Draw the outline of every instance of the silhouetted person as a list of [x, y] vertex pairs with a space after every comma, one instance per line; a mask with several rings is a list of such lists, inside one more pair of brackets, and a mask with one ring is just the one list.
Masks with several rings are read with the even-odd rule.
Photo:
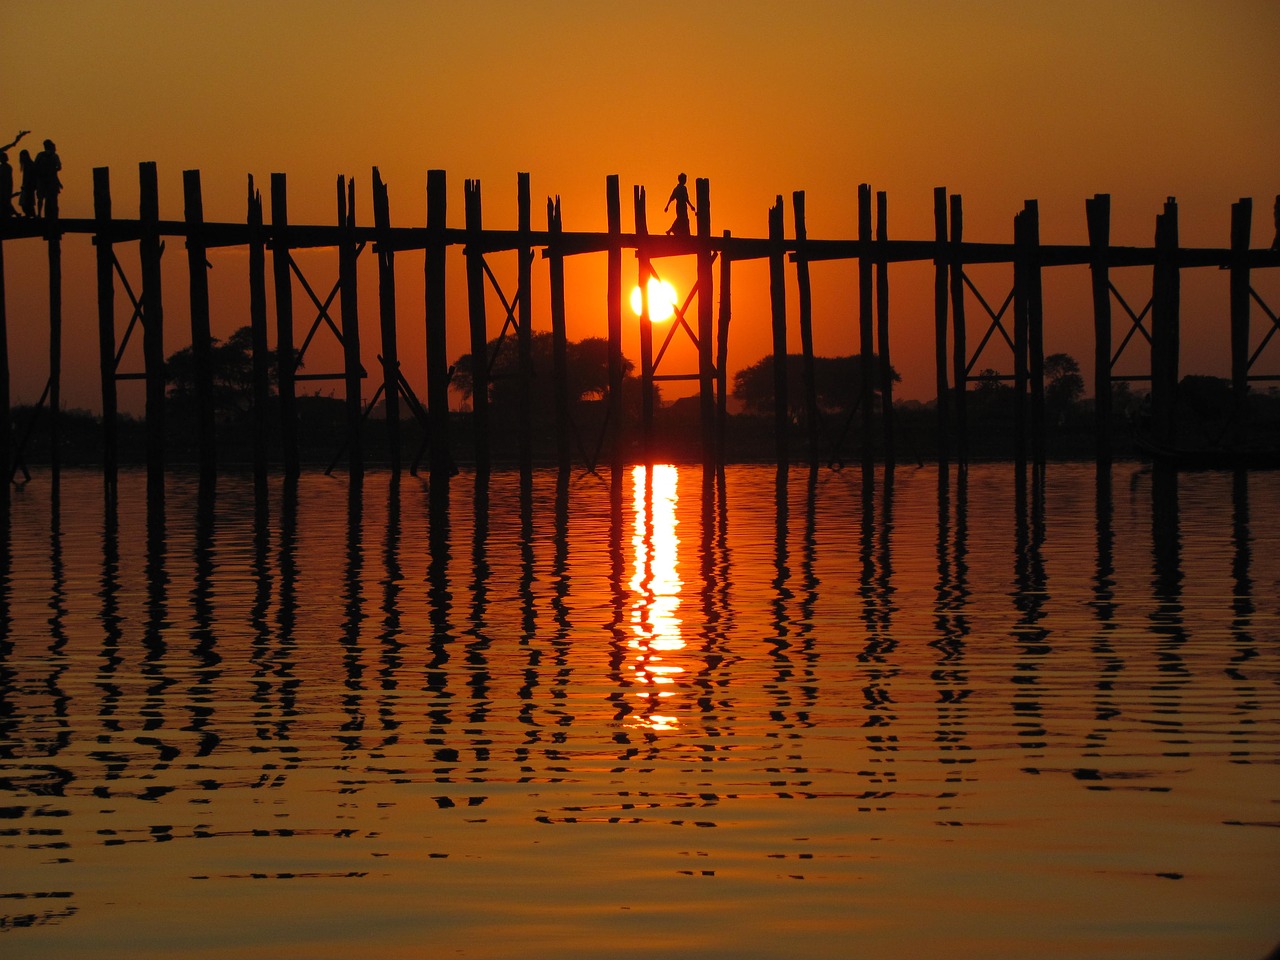
[[6, 219], [17, 216], [17, 212], [13, 206], [12, 199], [14, 192], [14, 185], [13, 168], [10, 163], [7, 152], [0, 150], [0, 219]]
[[58, 208], [58, 194], [62, 187], [58, 174], [62, 168], [53, 140], [46, 139], [43, 144], [44, 148], [36, 157], [34, 162], [35, 174], [35, 184], [38, 212], [45, 217], [55, 216]]
[[689, 210], [697, 212], [690, 201], [686, 184], [687, 178], [686, 173], [680, 173], [678, 177], [678, 184], [673, 190], [664, 208], [664, 212], [670, 208], [672, 202], [676, 202], [676, 216], [670, 228], [665, 232], [669, 235], [685, 237], [690, 236]]
[[36, 176], [35, 165], [28, 150], [22, 149], [19, 155], [20, 188], [19, 193], [19, 206], [24, 217], [32, 218], [36, 217]]

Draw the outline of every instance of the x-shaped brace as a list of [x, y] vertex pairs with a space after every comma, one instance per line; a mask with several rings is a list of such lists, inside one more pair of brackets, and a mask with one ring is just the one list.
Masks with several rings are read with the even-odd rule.
[[990, 339], [998, 328], [1011, 351], [1015, 350], [1014, 342], [1003, 325], [1002, 320], [1014, 298], [1014, 292], [1012, 288], [998, 311], [994, 311], [968, 276], [962, 270], [961, 275], [964, 282], [977, 299], [990, 319], [991, 323], [965, 369], [966, 378], [973, 369]]
[[1109, 289], [1131, 320], [1131, 325], [1121, 344], [1111, 359], [1111, 365], [1113, 369], [1135, 332], [1140, 331], [1149, 344], [1153, 342], [1151, 335], [1144, 326], [1143, 321], [1151, 310], [1154, 302], [1154, 297], [1148, 301], [1140, 314], [1135, 314], [1113, 283], [1108, 282]]

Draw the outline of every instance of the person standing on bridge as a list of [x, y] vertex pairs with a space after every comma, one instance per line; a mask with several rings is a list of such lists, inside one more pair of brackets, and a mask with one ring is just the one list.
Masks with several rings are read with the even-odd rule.
[[680, 173], [678, 177], [678, 183], [672, 192], [664, 208], [665, 213], [674, 201], [676, 205], [676, 212], [675, 219], [666, 232], [670, 236], [686, 237], [690, 236], [689, 210], [697, 212], [690, 201], [686, 184], [687, 178], [686, 173]]
[[36, 178], [35, 165], [28, 150], [24, 149], [19, 152], [19, 173], [20, 177], [19, 200], [19, 206], [24, 217], [31, 218], [36, 217]]
[[9, 162], [8, 153], [4, 150], [0, 150], [0, 219], [7, 219], [17, 216], [17, 211], [13, 208], [12, 199], [14, 192], [14, 185], [13, 168]]
[[58, 174], [62, 168], [53, 140], [47, 139], [43, 143], [44, 148], [36, 157], [34, 162], [35, 184], [38, 210], [40, 214], [47, 218], [56, 216], [58, 207], [58, 194], [62, 187]]

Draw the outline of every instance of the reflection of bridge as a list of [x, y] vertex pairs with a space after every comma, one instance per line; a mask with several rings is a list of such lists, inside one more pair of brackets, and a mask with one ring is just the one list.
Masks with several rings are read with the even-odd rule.
[[[1086, 201], [1089, 245], [1041, 245], [1037, 205], [1030, 200], [1015, 218], [1013, 243], [979, 243], [963, 239], [961, 197], [935, 189], [935, 236], [928, 240], [888, 239], [885, 195], [860, 186], [856, 240], [808, 239], [803, 192], [794, 194], [794, 238], [784, 236], [782, 197], [772, 206], [765, 240], [711, 235], [709, 182], [696, 181], [696, 235], [682, 238], [648, 234], [643, 187], [634, 188], [635, 230], [623, 233], [618, 177], [607, 178], [607, 232], [565, 232], [558, 199], [547, 201], [547, 230], [533, 230], [528, 174], [518, 177], [518, 225], [514, 231], [483, 227], [479, 181], [466, 181], [464, 228], [446, 226], [446, 173], [428, 171], [426, 227], [392, 227], [386, 186], [373, 170], [373, 226], [356, 225], [354, 181], [338, 178], [336, 225], [290, 224], [285, 175], [272, 174], [270, 223], [250, 177], [245, 224], [204, 221], [199, 170], [184, 172], [184, 220], [160, 220], [156, 166], [141, 164], [139, 218], [114, 217], [107, 168], [94, 170], [94, 219], [0, 220], [0, 419], [9, 419], [9, 363], [2, 280], [4, 240], [43, 239], [49, 262], [49, 377], [39, 407], [48, 406], [53, 475], [58, 475], [62, 336], [61, 243], [66, 234], [91, 235], [96, 247], [104, 474], [112, 482], [117, 464], [117, 381], [145, 380], [148, 472], [158, 480], [165, 465], [164, 311], [161, 290], [164, 237], [186, 238], [199, 462], [203, 476], [215, 473], [216, 432], [206, 251], [218, 247], [246, 247], [253, 340], [253, 449], [256, 474], [267, 474], [269, 367], [266, 251], [272, 257], [278, 376], [280, 453], [287, 476], [299, 472], [295, 398], [299, 381], [326, 379], [344, 382], [346, 435], [343, 445], [353, 475], [363, 470], [362, 426], [379, 397], [384, 399], [391, 467], [400, 470], [400, 410], [403, 402], [430, 439], [430, 470], [441, 477], [451, 470], [445, 280], [448, 250], [460, 246], [466, 259], [471, 355], [488, 359], [472, 370], [477, 469], [489, 470], [488, 284], [505, 311], [498, 344], [513, 332], [518, 352], [520, 460], [527, 467], [532, 461], [532, 275], [536, 248], [548, 263], [558, 462], [570, 463], [573, 428], [567, 387], [564, 266], [567, 257], [606, 253], [609, 388], [604, 428], [580, 453], [592, 467], [610, 439], [613, 456], [621, 457], [623, 250], [636, 251], [642, 291], [658, 258], [694, 256], [698, 276], [655, 356], [646, 303], [641, 305], [642, 436], [646, 450], [653, 433], [655, 381], [697, 380], [704, 461], [722, 458], [728, 384], [725, 363], [731, 307], [731, 262], [769, 260], [777, 459], [788, 460], [788, 347], [785, 260], [796, 264], [804, 417], [811, 463], [819, 460], [809, 265], [820, 260], [858, 261], [861, 442], [864, 463], [872, 458], [878, 393], [883, 456], [894, 458], [888, 266], [902, 261], [933, 262], [935, 270], [935, 356], [940, 458], [967, 458], [966, 389], [975, 365], [993, 340], [1009, 347], [1014, 400], [1017, 456], [1044, 459], [1044, 364], [1041, 277], [1043, 268], [1071, 264], [1091, 266], [1094, 310], [1097, 457], [1110, 459], [1111, 386], [1114, 379], [1150, 380], [1154, 437], [1172, 440], [1179, 355], [1179, 276], [1186, 267], [1229, 269], [1232, 387], [1239, 416], [1250, 381], [1279, 379], [1254, 370], [1280, 322], [1250, 284], [1251, 270], [1280, 266], [1280, 250], [1250, 250], [1251, 200], [1234, 203], [1229, 247], [1188, 249], [1178, 245], [1177, 206], [1171, 198], [1157, 219], [1156, 242], [1149, 248], [1111, 246], [1109, 196]], [[425, 253], [426, 400], [422, 403], [399, 368], [394, 254], [408, 251]], [[380, 386], [366, 403], [357, 296], [357, 258], [372, 241], [379, 273]], [[293, 250], [336, 247], [338, 277], [323, 297], [301, 271]], [[1111, 281], [1111, 269], [1151, 266], [1153, 290], [1145, 308], [1136, 312]], [[323, 329], [342, 346], [343, 369], [330, 373], [300, 373], [301, 359]], [[996, 309], [965, 270], [971, 264], [1009, 264], [1012, 287]], [[697, 346], [697, 372], [659, 374], [666, 348], [679, 330]], [[1138, 333], [1150, 345], [1149, 374], [1118, 378], [1112, 370]], [[508, 298], [485, 256], [503, 250], [517, 253], [516, 293]], [[141, 278], [136, 294], [115, 252], [123, 244], [137, 244]], [[295, 336], [293, 299], [299, 287], [316, 313], [303, 337]], [[14, 443], [0, 430], [3, 458], [11, 471], [23, 465], [29, 430]], [[969, 354], [966, 309], [976, 302], [985, 324], [977, 350]], [[140, 323], [143, 371], [123, 372], [120, 366]], [[1250, 324], [1255, 301], [1271, 323], [1260, 343], [1251, 348]], [[1113, 345], [1112, 301], [1119, 302], [1129, 322], [1118, 350]], [[122, 335], [116, 315], [117, 278], [132, 307]], [[713, 266], [719, 261], [720, 303], [713, 312]]]

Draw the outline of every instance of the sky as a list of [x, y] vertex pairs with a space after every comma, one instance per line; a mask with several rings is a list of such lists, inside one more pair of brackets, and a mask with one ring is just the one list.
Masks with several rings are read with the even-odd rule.
[[[463, 181], [481, 180], [487, 226], [515, 227], [517, 173], [531, 174], [535, 227], [544, 227], [545, 198], [560, 196], [567, 230], [604, 230], [606, 176], [622, 180], [624, 231], [632, 229], [631, 188], [644, 185], [651, 230], [666, 226], [662, 206], [679, 172], [710, 180], [713, 232], [764, 237], [774, 197], [785, 197], [787, 236], [793, 235], [792, 191], [805, 190], [810, 237], [855, 237], [858, 184], [886, 192], [891, 237], [931, 239], [934, 186], [964, 196], [966, 239], [1008, 242], [1014, 215], [1028, 198], [1039, 201], [1043, 242], [1086, 242], [1084, 199], [1102, 191], [1113, 195], [1113, 243], [1149, 245], [1164, 198], [1177, 196], [1184, 245], [1226, 246], [1233, 200], [1254, 197], [1253, 246], [1271, 244], [1280, 152], [1280, 5], [1271, 0], [876, 2], [523, 2], [480, 0], [464, 3], [204, 0], [198, 4], [128, 0], [35, 4], [1, 0], [0, 138], [31, 128], [26, 147], [54, 138], [63, 163], [63, 216], [92, 215], [91, 169], [109, 166], [117, 217], [137, 216], [137, 163], [159, 165], [162, 218], [182, 218], [182, 171], [200, 169], [208, 220], [244, 221], [247, 175], [265, 191], [272, 171], [288, 173], [292, 222], [335, 223], [337, 176], [356, 178], [358, 222], [371, 223], [370, 170], [376, 165], [389, 186], [393, 224], [424, 223], [426, 170], [447, 171], [450, 226], [463, 226]], [[35, 401], [47, 377], [48, 299], [43, 243], [29, 239], [4, 244], [14, 403]], [[64, 241], [65, 405], [98, 409], [93, 249], [87, 236]], [[932, 268], [904, 265], [891, 268], [892, 348], [903, 397], [932, 395]], [[1183, 372], [1227, 372], [1226, 276], [1215, 270], [1184, 273]], [[1058, 267], [1045, 275], [1046, 350], [1071, 352], [1088, 372], [1092, 349], [1088, 272]], [[815, 345], [825, 355], [856, 352], [857, 266], [847, 261], [814, 266]], [[730, 373], [769, 351], [768, 275], [762, 263], [734, 263]], [[240, 249], [210, 253], [213, 331], [223, 337], [247, 321], [247, 259]], [[422, 385], [422, 256], [406, 252], [396, 258], [402, 355], [410, 380]], [[604, 257], [569, 261], [569, 336], [604, 335]], [[165, 260], [166, 352], [188, 343], [185, 256], [174, 239]], [[468, 349], [462, 252], [450, 253], [448, 302], [450, 359]], [[376, 271], [368, 255], [360, 271], [362, 338], [377, 343]], [[313, 285], [327, 290], [337, 276], [335, 251], [315, 251], [299, 258]], [[1113, 277], [1135, 310], [1150, 296], [1150, 271], [1132, 268]], [[1002, 301], [1012, 282], [1008, 267], [972, 272], [988, 300]], [[534, 328], [549, 329], [545, 260], [535, 263]], [[515, 257], [495, 255], [491, 261], [509, 299], [515, 292]], [[691, 371], [692, 353], [680, 342], [658, 372]], [[693, 263], [658, 264], [683, 293], [692, 279]], [[799, 349], [795, 278], [788, 266], [790, 339]], [[337, 350], [322, 341], [306, 369], [327, 370]], [[1280, 285], [1259, 273], [1256, 285], [1267, 301], [1280, 306]], [[625, 353], [638, 360], [637, 323], [627, 310]], [[140, 410], [142, 388], [123, 387], [122, 406]], [[137, 289], [136, 253], [122, 248], [121, 261]], [[1009, 368], [1008, 356], [995, 351], [977, 367]], [[489, 318], [495, 336], [503, 315], [491, 294]], [[296, 325], [311, 322], [296, 291]], [[970, 344], [981, 333], [971, 306]], [[118, 293], [120, 327], [130, 311]]]

